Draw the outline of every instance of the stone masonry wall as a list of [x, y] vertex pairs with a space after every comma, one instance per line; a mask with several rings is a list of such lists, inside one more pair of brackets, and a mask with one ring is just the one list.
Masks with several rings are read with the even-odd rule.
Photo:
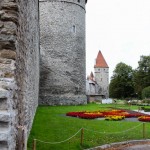
[[17, 110], [16, 91], [17, 87], [16, 85], [15, 74], [15, 70], [16, 50], [16, 43], [17, 27], [18, 19], [17, 21], [18, 13], [18, 7], [15, 0], [1, 0], [0, 3], [0, 149], [4, 149], [13, 150], [16, 148], [16, 141], [17, 131], [18, 119], [17, 114], [18, 114]]
[[32, 124], [38, 103], [39, 81], [39, 26], [38, 5], [38, 0], [17, 0], [17, 3], [19, 7], [18, 12], [18, 24], [17, 41], [17, 45], [16, 43], [17, 48], [16, 53], [17, 53], [16, 62], [16, 77], [18, 89], [17, 94], [18, 92], [18, 101], [19, 101], [18, 105], [19, 121], [19, 125], [25, 127], [27, 130], [27, 135], [29, 135], [30, 130], [32, 126]]
[[41, 70], [40, 81], [40, 87], [39, 102], [40, 104], [57, 105], [61, 105], [82, 104], [86, 103], [85, 88], [85, 1], [83, 0], [80, 1], [76, 0], [50, 0], [46, 1], [44, 0], [40, 0], [40, 52], [41, 56], [40, 63]]
[[16, 149], [21, 150], [26, 149], [26, 143], [32, 124], [38, 103], [39, 74], [39, 32], [38, 19], [38, 0], [1, 0], [0, 3], [0, 149], [10, 150], [14, 150]]
[[94, 68], [95, 70], [95, 79], [97, 83], [101, 88], [101, 93], [99, 94], [104, 95], [104, 98], [108, 98], [109, 96], [109, 68]]

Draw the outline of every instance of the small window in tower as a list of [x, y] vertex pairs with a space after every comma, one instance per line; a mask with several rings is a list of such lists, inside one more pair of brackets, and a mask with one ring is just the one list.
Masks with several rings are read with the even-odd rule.
[[80, 3], [80, 0], [78, 0], [78, 3]]
[[76, 26], [74, 24], [72, 28], [74, 34], [75, 32], [76, 34]]

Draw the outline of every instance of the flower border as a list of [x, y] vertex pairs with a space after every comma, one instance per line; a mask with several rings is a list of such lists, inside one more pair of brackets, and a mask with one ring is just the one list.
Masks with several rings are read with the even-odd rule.
[[150, 122], [150, 115], [144, 115], [141, 113], [137, 112], [133, 112], [131, 113], [125, 110], [117, 109], [117, 110], [115, 109], [111, 109], [113, 110], [109, 110], [101, 111], [102, 110], [96, 111], [84, 111], [74, 112], [70, 112], [66, 113], [66, 116], [76, 117], [84, 119], [92, 119], [101, 118], [105, 118], [105, 120], [113, 120], [117, 121], [122, 120], [125, 118], [138, 118], [139, 122], [140, 121]]

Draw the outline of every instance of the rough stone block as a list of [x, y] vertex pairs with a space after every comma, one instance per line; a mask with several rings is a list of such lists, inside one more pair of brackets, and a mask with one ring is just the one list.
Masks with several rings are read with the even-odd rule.
[[[0, 110], [7, 110], [8, 109], [7, 100], [6, 98], [0, 98]], [[1, 125], [0, 127], [1, 129]]]
[[8, 91], [4, 89], [0, 88], [0, 102], [1, 100], [1, 99], [9, 97], [8, 96]]
[[0, 41], [0, 50], [5, 49], [7, 49], [16, 50], [15, 41]]
[[0, 78], [0, 88], [7, 90], [11, 90], [14, 89], [12, 90], [16, 89], [16, 85], [15, 84], [14, 78]]
[[15, 52], [11, 50], [2, 49], [4, 50], [0, 51], [0, 57], [10, 59], [14, 59], [15, 61], [16, 57], [16, 52]]
[[1, 20], [0, 22], [0, 27], [1, 29], [4, 25], [4, 24]]
[[1, 132], [0, 130], [0, 141], [7, 141], [8, 137], [8, 132]]
[[0, 34], [0, 41], [16, 41], [16, 36], [12, 35]]
[[12, 13], [8, 11], [3, 12], [5, 11], [0, 11], [1, 20], [4, 21], [11, 21], [15, 23], [18, 23], [18, 19], [17, 15]]
[[16, 3], [12, 2], [5, 2], [5, 0], [2, 4], [1, 8], [2, 6], [2, 10], [3, 9], [16, 10], [17, 12], [18, 8], [18, 7]]
[[[16, 35], [17, 27], [15, 23], [13, 22], [8, 21], [4, 22], [0, 22], [0, 24], [3, 28], [1, 29], [1, 33], [4, 34], [9, 34]], [[3, 25], [1, 25], [1, 24], [2, 24]]]
[[9, 122], [10, 120], [10, 113], [4, 111], [0, 111], [0, 122]]
[[4, 10], [0, 10], [0, 16], [1, 16], [5, 13]]

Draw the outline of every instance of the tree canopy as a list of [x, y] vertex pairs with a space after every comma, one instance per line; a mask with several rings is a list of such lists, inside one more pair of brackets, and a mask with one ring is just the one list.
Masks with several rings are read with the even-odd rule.
[[138, 66], [134, 71], [131, 66], [127, 65], [126, 64], [121, 62], [117, 64], [115, 69], [111, 78], [110, 86], [109, 87], [110, 93], [110, 97], [115, 98], [121, 98], [134, 97], [139, 96], [137, 97], [142, 98], [142, 91], [145, 91], [146, 90], [143, 90], [145, 87], [147, 91], [147, 89], [146, 87], [149, 87], [150, 85], [150, 56], [142, 56], [141, 55], [140, 60], [138, 63]]
[[147, 87], [142, 90], [142, 98], [145, 99], [150, 98], [150, 86]]
[[138, 63], [139, 65], [137, 69], [135, 70], [134, 75], [134, 88], [136, 93], [138, 94], [139, 98], [141, 98], [141, 94], [143, 89], [148, 86], [150, 86], [150, 56], [141, 56], [140, 61]]
[[134, 94], [133, 81], [133, 71], [131, 66], [125, 65], [127, 64], [120, 62], [122, 63], [117, 64], [112, 76], [110, 84], [110, 97], [117, 98], [123, 98], [130, 97]]

